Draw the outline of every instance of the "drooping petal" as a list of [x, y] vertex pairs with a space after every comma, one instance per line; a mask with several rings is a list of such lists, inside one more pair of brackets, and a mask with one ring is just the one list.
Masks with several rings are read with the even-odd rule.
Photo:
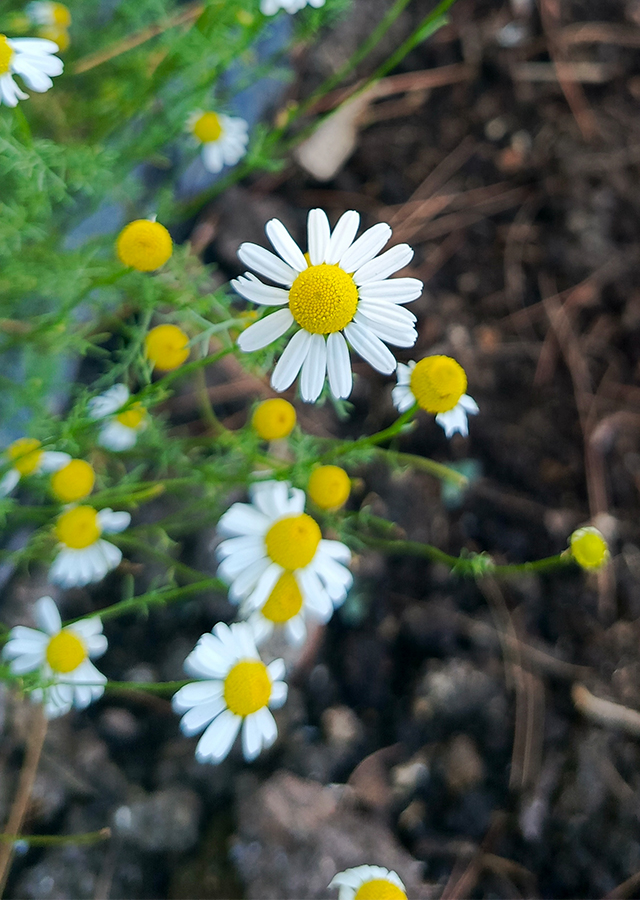
[[114, 511], [109, 508], [105, 508], [98, 513], [98, 520], [103, 531], [107, 533], [119, 533], [123, 531], [130, 525], [131, 519], [130, 513], [123, 511]]
[[198, 742], [195, 753], [196, 759], [201, 762], [209, 761], [213, 763], [219, 763], [227, 756], [234, 742], [243, 720], [226, 708], [207, 728]]

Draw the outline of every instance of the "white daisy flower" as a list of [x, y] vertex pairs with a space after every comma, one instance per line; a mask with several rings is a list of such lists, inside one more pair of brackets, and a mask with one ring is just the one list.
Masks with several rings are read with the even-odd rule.
[[269, 16], [273, 15], [283, 8], [288, 14], [293, 14], [302, 9], [308, 5], [317, 8], [324, 6], [325, 0], [261, 0], [261, 5], [260, 7], [262, 14]]
[[34, 0], [26, 6], [26, 12], [33, 23], [40, 25], [67, 28], [71, 25], [71, 14], [67, 6], [58, 2], [50, 2], [50, 0]]
[[468, 435], [468, 415], [476, 415], [479, 411], [479, 407], [473, 398], [466, 394], [467, 378], [464, 370], [455, 360], [446, 356], [439, 355], [426, 357], [417, 362], [411, 360], [408, 365], [398, 364], [397, 376], [398, 382], [392, 393], [393, 403], [401, 414], [408, 410], [417, 403], [425, 411], [435, 415], [435, 420], [444, 429], [447, 439], [457, 432], [464, 436]]
[[202, 635], [195, 648], [186, 659], [184, 666], [187, 673], [204, 680], [185, 685], [173, 697], [172, 704], [175, 711], [183, 715], [180, 725], [184, 735], [191, 736], [205, 730], [197, 744], [195, 753], [197, 761], [217, 764], [227, 756], [241, 727], [244, 759], [251, 761], [273, 744], [277, 736], [276, 723], [268, 707], [278, 708], [286, 701], [288, 685], [282, 680], [285, 670], [283, 659], [278, 659], [266, 666], [261, 660], [249, 626], [245, 623], [235, 623], [230, 626], [220, 622], [215, 625], [211, 633]]
[[249, 139], [247, 122], [239, 117], [232, 117], [211, 111], [198, 110], [192, 113], [187, 120], [187, 128], [199, 142], [203, 145], [201, 154], [204, 167], [210, 172], [219, 173], [225, 165], [233, 167], [246, 153]]
[[3, 650], [3, 658], [9, 662], [10, 671], [16, 676], [39, 670], [42, 680], [50, 683], [45, 687], [34, 690], [31, 694], [31, 700], [44, 703], [46, 717], [52, 718], [65, 714], [74, 706], [82, 710], [102, 695], [107, 678], [95, 668], [89, 659], [102, 657], [107, 648], [107, 639], [102, 633], [102, 623], [99, 616], [81, 620], [63, 629], [57, 606], [50, 596], [44, 596], [35, 603], [34, 616], [38, 629], [21, 626], [17, 626], [12, 629]]
[[128, 402], [130, 395], [128, 388], [123, 384], [116, 384], [102, 394], [91, 399], [88, 405], [89, 415], [96, 420], [105, 419], [106, 421], [98, 436], [98, 444], [112, 451], [122, 451], [131, 449], [136, 443], [138, 435], [147, 426], [147, 409], [140, 404], [135, 404], [122, 411], [122, 407]]
[[329, 888], [339, 887], [338, 900], [407, 900], [406, 888], [396, 873], [383, 867], [364, 865], [348, 869], [336, 875], [329, 884]]
[[0, 496], [6, 496], [14, 489], [22, 477], [34, 474], [49, 473], [57, 471], [70, 462], [71, 456], [66, 453], [42, 449], [41, 442], [32, 438], [20, 438], [7, 447], [0, 462], [13, 464], [0, 481]]
[[331, 392], [337, 398], [348, 398], [352, 389], [352, 374], [347, 343], [364, 359], [382, 374], [390, 374], [396, 370], [396, 359], [384, 342], [399, 347], [412, 347], [416, 340], [415, 315], [401, 305], [419, 298], [423, 283], [414, 278], [389, 279], [390, 275], [405, 267], [413, 258], [413, 250], [406, 244], [397, 245], [377, 256], [392, 235], [390, 225], [378, 223], [354, 240], [361, 219], [356, 211], [348, 211], [339, 220], [332, 233], [326, 213], [314, 208], [308, 215], [308, 258], [304, 255], [282, 223], [275, 218], [266, 224], [266, 234], [280, 257], [255, 244], [243, 242], [237, 254], [243, 263], [283, 287], [271, 287], [248, 272], [230, 283], [246, 299], [261, 305], [282, 307], [248, 327], [238, 338], [238, 347], [247, 352], [259, 350], [281, 337], [294, 325], [300, 328], [293, 335], [274, 369], [270, 385], [277, 391], [285, 391], [301, 372], [301, 397], [308, 402], [314, 402], [321, 393], [327, 373]]
[[243, 615], [252, 616], [252, 625], [257, 626], [256, 637], [261, 640], [276, 625], [284, 626], [288, 637], [295, 642], [303, 640], [306, 634], [305, 619], [308, 615], [321, 622], [328, 621], [336, 607], [343, 602], [354, 579], [346, 566], [352, 557], [349, 548], [341, 542], [323, 539], [317, 522], [304, 511], [306, 493], [284, 482], [270, 481], [255, 484], [250, 488], [252, 504], [235, 503], [223, 515], [218, 524], [219, 533], [232, 536], [219, 545], [217, 552], [221, 560], [218, 570], [218, 576], [229, 584], [229, 597], [234, 602], [241, 602]]
[[129, 526], [131, 518], [129, 512], [115, 512], [109, 508], [98, 511], [89, 506], [81, 505], [67, 510], [60, 515], [55, 526], [55, 534], [58, 539], [60, 549], [49, 571], [49, 581], [65, 588], [76, 587], [99, 581], [110, 571], [118, 566], [123, 555], [119, 548], [100, 537], [102, 533], [120, 533]]
[[63, 70], [63, 62], [54, 55], [59, 49], [57, 44], [51, 41], [39, 38], [25, 38], [9, 39], [5, 34], [0, 34], [0, 102], [10, 107], [15, 107], [19, 100], [28, 99], [28, 95], [21, 90], [13, 79], [13, 75], [18, 74], [29, 88], [39, 93], [46, 92], [53, 84], [50, 76], [60, 75]]

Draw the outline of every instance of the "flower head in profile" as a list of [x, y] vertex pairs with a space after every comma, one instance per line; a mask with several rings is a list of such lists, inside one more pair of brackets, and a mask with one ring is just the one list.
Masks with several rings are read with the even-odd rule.
[[205, 169], [210, 172], [217, 173], [221, 171], [225, 165], [230, 166], [236, 165], [246, 153], [248, 141], [248, 124], [243, 118], [233, 117], [211, 111], [198, 110], [192, 113], [187, 120], [187, 129], [202, 146], [201, 158]]
[[118, 566], [122, 557], [121, 549], [100, 537], [104, 533], [119, 533], [126, 529], [130, 523], [131, 517], [128, 512], [115, 512], [109, 508], [98, 511], [88, 505], [80, 505], [67, 510], [60, 515], [55, 526], [55, 535], [58, 541], [59, 551], [49, 571], [49, 581], [65, 588], [76, 587], [100, 581], [110, 571]]
[[151, 272], [158, 269], [166, 263], [173, 253], [173, 242], [168, 230], [159, 222], [149, 219], [139, 219], [131, 222], [122, 229], [116, 241], [116, 250], [118, 257], [123, 264], [141, 272]]
[[383, 867], [364, 865], [348, 869], [336, 875], [329, 884], [329, 888], [339, 887], [338, 900], [408, 900], [404, 884], [396, 873]]
[[197, 744], [195, 753], [197, 761], [217, 764], [227, 756], [241, 728], [244, 759], [251, 761], [273, 744], [277, 736], [277, 727], [269, 708], [277, 708], [285, 702], [287, 695], [287, 686], [283, 679], [285, 668], [283, 660], [279, 659], [266, 666], [259, 657], [251, 630], [246, 623], [236, 623], [229, 626], [224, 623], [217, 623], [210, 634], [203, 634], [185, 662], [185, 672], [201, 680], [184, 686], [174, 696], [172, 702], [174, 710], [183, 715], [180, 723], [183, 733], [190, 736], [205, 730]]
[[263, 348], [280, 338], [292, 328], [296, 328], [273, 371], [271, 384], [275, 391], [285, 391], [301, 372], [300, 389], [303, 400], [313, 402], [320, 396], [327, 374], [331, 393], [337, 398], [348, 398], [352, 389], [352, 374], [348, 345], [379, 372], [391, 375], [398, 363], [386, 343], [399, 347], [412, 347], [416, 340], [415, 316], [402, 305], [420, 296], [423, 284], [415, 278], [388, 279], [390, 275], [409, 264], [414, 252], [407, 244], [397, 245], [377, 256], [391, 237], [391, 227], [383, 223], [375, 224], [354, 241], [361, 217], [354, 211], [345, 212], [331, 232], [327, 215], [321, 209], [312, 209], [308, 217], [308, 255], [304, 255], [281, 221], [273, 219], [266, 224], [266, 233], [278, 256], [258, 245], [244, 242], [238, 250], [239, 260], [281, 287], [268, 286], [249, 272], [231, 282], [235, 290], [246, 299], [261, 305], [279, 308], [247, 328], [238, 339], [239, 348], [248, 353]]
[[51, 78], [61, 74], [63, 70], [63, 63], [55, 54], [59, 49], [57, 44], [52, 41], [39, 38], [19, 38], [11, 39], [0, 33], [0, 103], [14, 108], [20, 100], [28, 99], [28, 95], [21, 90], [14, 80], [14, 75], [19, 75], [30, 89], [39, 93], [46, 92], [53, 84]]
[[354, 578], [346, 567], [352, 557], [349, 548], [341, 542], [323, 539], [318, 523], [304, 511], [305, 495], [301, 489], [291, 489], [287, 482], [270, 481], [254, 484], [251, 489], [252, 504], [234, 503], [221, 518], [218, 525], [219, 532], [230, 537], [219, 545], [217, 552], [221, 560], [218, 570], [219, 577], [230, 585], [229, 594], [231, 601], [241, 603], [242, 615], [250, 617], [259, 641], [277, 626], [284, 627], [287, 635], [293, 642], [300, 642], [306, 635], [305, 619], [309, 616], [320, 622], [328, 621], [334, 609], [343, 602]]
[[478, 414], [479, 409], [475, 401], [466, 393], [467, 377], [463, 368], [453, 359], [447, 356], [437, 355], [424, 358], [416, 363], [412, 361], [407, 365], [399, 364], [397, 374], [398, 383], [392, 392], [393, 401], [396, 407], [401, 413], [407, 411], [416, 403], [425, 411], [435, 415], [436, 422], [444, 429], [447, 439], [457, 432], [464, 436], [468, 436], [468, 415]]
[[98, 436], [98, 444], [112, 451], [122, 451], [131, 449], [136, 443], [139, 434], [147, 425], [147, 409], [140, 404], [130, 405], [127, 409], [123, 409], [129, 399], [130, 394], [128, 388], [123, 384], [116, 384], [100, 395], [91, 399], [88, 404], [89, 414], [94, 420], [105, 420]]
[[40, 441], [32, 438], [20, 438], [8, 446], [3, 455], [2, 462], [11, 466], [0, 482], [0, 496], [6, 496], [14, 489], [22, 477], [37, 474], [54, 472], [68, 464], [71, 459], [69, 454], [56, 451], [50, 451], [43, 449]]
[[90, 661], [103, 655], [107, 648], [107, 639], [102, 633], [102, 622], [98, 616], [82, 620], [63, 628], [57, 607], [51, 597], [45, 596], [35, 603], [34, 613], [37, 629], [21, 626], [13, 627], [3, 650], [3, 658], [9, 662], [10, 670], [15, 676], [37, 671], [47, 686], [34, 690], [31, 694], [32, 700], [44, 703], [46, 717], [52, 718], [65, 714], [74, 706], [80, 709], [84, 708], [101, 696], [107, 679]]
[[320, 8], [324, 6], [326, 0], [261, 0], [261, 4], [260, 9], [263, 14], [269, 16], [276, 14], [280, 9], [284, 9], [288, 14], [294, 14], [308, 5], [316, 8]]
[[610, 554], [607, 542], [601, 532], [593, 526], [584, 526], [573, 532], [570, 538], [570, 552], [577, 563], [583, 568], [589, 570], [597, 570], [607, 564], [610, 558]]
[[34, 0], [26, 6], [27, 17], [37, 26], [38, 36], [52, 41], [57, 44], [60, 52], [64, 52], [69, 47], [70, 39], [68, 30], [71, 24], [72, 18], [69, 8], [64, 4], [50, 0]]

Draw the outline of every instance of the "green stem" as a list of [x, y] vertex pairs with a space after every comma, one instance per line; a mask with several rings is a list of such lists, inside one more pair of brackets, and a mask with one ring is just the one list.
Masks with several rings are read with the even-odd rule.
[[151, 693], [159, 693], [174, 692], [191, 682], [187, 680], [164, 682], [121, 682], [109, 680], [105, 686], [106, 691], [120, 692], [129, 691], [145, 691]]
[[403, 414], [390, 426], [374, 434], [362, 437], [356, 440], [348, 441], [343, 441], [338, 445], [324, 452], [318, 459], [319, 462], [325, 462], [358, 450], [377, 445], [391, 439], [400, 433], [403, 429], [413, 418], [418, 408], [416, 403], [412, 408], [408, 410]]
[[391, 449], [383, 448], [375, 448], [377, 453], [390, 457], [399, 464], [408, 466], [425, 471], [436, 478], [445, 481], [449, 481], [453, 483], [458, 487], [462, 488], [468, 486], [468, 478], [462, 474], [451, 468], [428, 458], [409, 453], [397, 452]]
[[[150, 591], [144, 594], [121, 601], [91, 614], [92, 615], [99, 615], [102, 620], [114, 618], [121, 615], [133, 613], [154, 605], [163, 605], [167, 603], [179, 601], [187, 597], [204, 591], [226, 589], [220, 580], [212, 577], [176, 588]], [[83, 616], [65, 623], [67, 625], [91, 616]]]

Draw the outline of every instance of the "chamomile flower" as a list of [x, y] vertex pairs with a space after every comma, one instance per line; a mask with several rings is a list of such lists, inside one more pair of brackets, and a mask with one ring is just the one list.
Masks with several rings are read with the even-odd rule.
[[336, 875], [329, 884], [329, 888], [339, 887], [338, 900], [408, 900], [404, 884], [396, 873], [383, 867], [364, 865], [348, 869]]
[[258, 350], [277, 340], [293, 327], [297, 329], [282, 354], [272, 374], [271, 384], [275, 391], [285, 391], [301, 372], [301, 397], [308, 402], [314, 402], [321, 393], [327, 374], [331, 392], [337, 398], [348, 398], [352, 389], [352, 373], [347, 342], [364, 359], [382, 374], [390, 374], [396, 370], [397, 361], [384, 342], [400, 347], [412, 347], [416, 340], [415, 315], [401, 305], [420, 297], [423, 283], [414, 278], [389, 279], [390, 275], [406, 266], [414, 255], [408, 244], [400, 244], [377, 256], [392, 234], [390, 225], [377, 223], [354, 241], [361, 217], [354, 211], [345, 212], [331, 232], [327, 215], [321, 209], [312, 209], [308, 217], [308, 256], [304, 255], [282, 223], [275, 218], [266, 224], [266, 234], [280, 257], [255, 244], [243, 243], [237, 252], [243, 263], [282, 287], [271, 287], [248, 272], [230, 283], [246, 299], [261, 305], [281, 307], [247, 328], [238, 338], [238, 347], [247, 352]]
[[188, 335], [177, 326], [170, 324], [164, 324], [155, 327], [146, 335], [144, 344], [145, 350], [145, 356], [155, 369], [162, 371], [171, 371], [182, 365], [190, 354]]
[[0, 33], [0, 102], [10, 107], [15, 107], [19, 100], [28, 99], [28, 95], [21, 90], [14, 80], [13, 75], [19, 75], [30, 89], [39, 93], [45, 92], [54, 85], [50, 76], [60, 75], [63, 70], [63, 62], [54, 55], [59, 49], [57, 44], [49, 40], [38, 38], [21, 38], [11, 39]]
[[221, 560], [218, 570], [219, 577], [230, 585], [229, 596], [233, 602], [242, 603], [242, 615], [249, 616], [260, 612], [261, 634], [265, 625], [269, 629], [276, 625], [285, 627], [287, 635], [296, 642], [305, 638], [305, 616], [310, 615], [320, 622], [327, 622], [336, 607], [343, 602], [354, 578], [346, 567], [351, 558], [350, 550], [341, 542], [323, 539], [317, 522], [304, 512], [305, 494], [301, 489], [291, 489], [287, 482], [270, 481], [254, 484], [251, 489], [252, 504], [234, 503], [218, 522], [219, 533], [232, 536], [219, 545], [217, 552]]
[[61, 452], [44, 450], [39, 440], [31, 438], [20, 438], [8, 446], [4, 453], [3, 463], [10, 462], [12, 466], [0, 481], [0, 496], [6, 496], [14, 489], [22, 477], [37, 474], [54, 472], [67, 464], [71, 459], [69, 454]]
[[308, 5], [317, 8], [324, 6], [325, 0], [261, 0], [261, 4], [260, 9], [263, 14], [269, 16], [273, 15], [283, 8], [288, 14], [294, 14]]
[[84, 708], [101, 696], [107, 679], [90, 661], [103, 655], [107, 648], [107, 639], [102, 633], [102, 622], [98, 616], [82, 620], [63, 628], [57, 607], [50, 596], [39, 598], [33, 612], [38, 629], [21, 626], [13, 627], [3, 650], [3, 658], [9, 662], [11, 674], [20, 675], [39, 670], [42, 680], [49, 683], [44, 687], [33, 690], [31, 699], [44, 704], [46, 717], [52, 718], [65, 714], [74, 706], [80, 709]]
[[201, 762], [220, 763], [228, 754], [240, 729], [244, 759], [251, 761], [273, 744], [277, 736], [277, 727], [269, 708], [277, 708], [285, 702], [287, 695], [287, 684], [282, 680], [285, 670], [283, 659], [278, 659], [266, 666], [260, 658], [250, 628], [246, 623], [227, 624], [217, 623], [210, 634], [202, 635], [195, 648], [186, 659], [184, 667], [187, 673], [203, 680], [185, 685], [173, 697], [172, 704], [175, 711], [183, 715], [180, 723], [183, 733], [190, 736], [205, 730], [196, 747], [196, 759]]
[[407, 366], [399, 363], [397, 373], [398, 384], [392, 391], [393, 402], [401, 414], [417, 403], [424, 411], [435, 415], [436, 422], [444, 429], [447, 439], [457, 432], [464, 436], [468, 435], [468, 415], [477, 415], [479, 408], [475, 401], [466, 393], [467, 379], [464, 369], [453, 359], [447, 356], [437, 355], [424, 358], [418, 362], [410, 361]]
[[100, 395], [91, 399], [88, 404], [89, 414], [95, 420], [106, 420], [98, 435], [98, 444], [112, 451], [122, 451], [131, 449], [136, 443], [138, 435], [147, 426], [147, 410], [140, 404], [133, 404], [125, 410], [122, 409], [129, 399], [130, 395], [128, 388], [123, 384], [116, 384]]
[[139, 219], [129, 223], [119, 234], [116, 243], [116, 251], [119, 259], [124, 265], [141, 272], [149, 272], [157, 270], [166, 263], [173, 253], [173, 242], [168, 230], [159, 222], [147, 219]]
[[73, 503], [85, 498], [92, 492], [95, 482], [95, 472], [93, 468], [88, 462], [78, 459], [73, 459], [61, 468], [51, 477], [50, 486], [52, 494], [62, 503]]
[[578, 564], [583, 568], [589, 570], [596, 570], [604, 566], [610, 560], [610, 554], [607, 542], [601, 532], [593, 526], [584, 526], [573, 532], [570, 538], [570, 553]]
[[211, 111], [198, 110], [192, 113], [187, 120], [187, 128], [198, 142], [202, 144], [201, 158], [205, 169], [210, 172], [219, 173], [225, 165], [233, 167], [246, 153], [248, 141], [248, 124], [243, 118], [233, 117]]
[[268, 441], [277, 440], [287, 437], [293, 429], [296, 423], [296, 411], [292, 404], [281, 398], [272, 398], [259, 403], [254, 412], [251, 421], [252, 427], [261, 438]]
[[310, 499], [321, 509], [330, 511], [337, 510], [345, 504], [351, 492], [351, 481], [346, 471], [336, 465], [326, 465], [315, 468], [311, 474], [307, 488]]
[[70, 39], [68, 30], [72, 22], [70, 10], [64, 4], [47, 0], [34, 0], [26, 6], [26, 12], [29, 18], [37, 27], [38, 36], [52, 41], [57, 44], [60, 52], [64, 52], [69, 47]]
[[49, 571], [49, 581], [67, 588], [80, 586], [100, 581], [110, 571], [118, 566], [122, 557], [121, 549], [101, 538], [102, 533], [120, 533], [129, 526], [131, 518], [129, 512], [115, 512], [109, 508], [98, 511], [89, 506], [81, 505], [67, 510], [60, 515], [55, 526], [55, 535], [59, 542], [59, 551]]

